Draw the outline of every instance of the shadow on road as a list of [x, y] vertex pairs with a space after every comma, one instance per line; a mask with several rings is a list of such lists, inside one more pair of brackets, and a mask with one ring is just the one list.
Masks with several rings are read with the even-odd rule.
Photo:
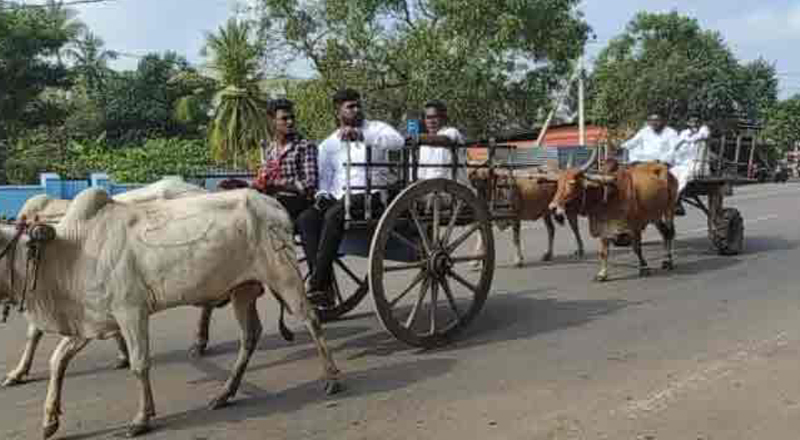
[[[303, 348], [298, 351], [294, 351], [285, 358], [279, 361], [257, 369], [263, 369], [282, 364], [317, 356], [317, 351], [313, 347], [311, 337], [303, 328], [295, 333], [295, 340], [291, 342], [284, 341], [279, 334], [270, 334], [261, 338], [257, 351], [269, 351], [281, 348]], [[186, 349], [179, 349], [155, 354], [150, 361], [154, 365], [161, 365], [173, 363], [191, 363], [197, 367], [198, 360], [189, 358], [188, 348], [192, 341], [191, 335], [187, 333]], [[211, 328], [212, 338], [204, 358], [208, 359], [219, 356], [232, 355], [238, 354], [239, 340], [229, 340], [217, 343], [213, 342], [213, 327]], [[372, 329], [367, 326], [326, 327], [325, 334], [328, 342], [349, 338]], [[77, 377], [88, 376], [112, 370], [113, 358], [109, 358], [108, 363], [99, 365], [93, 368], [76, 371], [68, 371], [67, 377]], [[41, 376], [31, 377], [28, 382], [35, 382], [47, 380], [47, 373]], [[95, 343], [105, 343], [108, 341], [95, 341]], [[220, 380], [224, 381], [227, 375]], [[311, 349], [306, 348], [311, 345]]]
[[596, 300], [562, 300], [551, 297], [537, 298], [532, 296], [546, 293], [548, 289], [536, 289], [538, 290], [508, 293], [490, 296], [483, 311], [458, 340], [450, 346], [444, 347], [437, 351], [448, 351], [477, 346], [530, 338], [546, 333], [583, 325], [605, 316], [613, 314], [636, 303], [618, 299]]
[[[764, 235], [750, 236], [745, 235], [745, 248], [741, 254], [733, 256], [720, 255], [707, 237], [700, 237], [678, 238], [675, 243], [674, 252], [675, 269], [671, 271], [660, 269], [663, 254], [661, 241], [650, 241], [643, 243], [645, 257], [652, 271], [650, 277], [659, 278], [681, 276], [692, 276], [726, 269], [745, 262], [745, 257], [779, 251], [787, 251], [796, 249], [800, 246], [800, 242], [790, 240], [777, 236], [768, 236]], [[639, 279], [638, 270], [638, 264], [631, 248], [612, 248], [609, 260], [611, 270], [609, 282], [618, 282]], [[598, 264], [596, 260], [592, 263]]]
[[[231, 406], [217, 411], [211, 411], [203, 407], [154, 419], [154, 427], [156, 431], [175, 432], [191, 429], [196, 429], [221, 423], [240, 422], [255, 418], [261, 418], [277, 413], [290, 413], [295, 412], [309, 405], [319, 404], [326, 399], [321, 381], [314, 381], [283, 390], [278, 394], [270, 394], [262, 391], [250, 397], [240, 398], [233, 400]], [[348, 399], [404, 389], [417, 382], [446, 374], [452, 370], [456, 362], [452, 359], [434, 358], [426, 358], [384, 367], [373, 368], [361, 371], [347, 372], [342, 379], [346, 391], [333, 397], [337, 401], [347, 401]], [[62, 440], [86, 440], [100, 438], [125, 430], [123, 425], [87, 433], [63, 437]], [[227, 371], [220, 370], [219, 375], [227, 375]], [[243, 385], [241, 393], [249, 394]]]
[[[531, 291], [512, 292], [501, 294], [492, 294], [481, 312], [475, 320], [456, 341], [445, 347], [433, 350], [417, 350], [416, 354], [428, 355], [435, 352], [444, 352], [482, 345], [534, 337], [539, 334], [585, 324], [602, 316], [614, 313], [629, 305], [629, 301], [619, 300], [594, 300], [566, 301], [553, 298], [537, 298], [533, 296], [545, 294], [550, 289], [539, 289]], [[394, 339], [389, 333], [382, 332], [346, 341], [337, 347], [336, 351], [349, 350], [358, 350], [348, 360], [372, 356], [387, 356], [402, 351], [415, 350]]]

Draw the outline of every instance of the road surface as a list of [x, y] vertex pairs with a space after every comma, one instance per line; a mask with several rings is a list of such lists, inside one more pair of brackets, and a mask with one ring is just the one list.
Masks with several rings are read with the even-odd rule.
[[[795, 439], [800, 429], [800, 268], [799, 183], [782, 185], [765, 184], [739, 188], [727, 204], [740, 208], [746, 221], [746, 253], [735, 257], [720, 257], [709, 249], [704, 218], [695, 210], [677, 221], [676, 270], [670, 274], [658, 269], [650, 278], [639, 279], [629, 250], [613, 251], [612, 281], [602, 285], [590, 282], [597, 269], [595, 242], [587, 238], [589, 259], [577, 263], [566, 256], [575, 249], [568, 229], [558, 229], [556, 261], [547, 264], [536, 261], [543, 251], [544, 227], [530, 224], [524, 231], [526, 267], [510, 268], [509, 232], [497, 233], [498, 263], [492, 295], [477, 320], [457, 343], [439, 351], [419, 352], [394, 341], [370, 313], [372, 301], [365, 301], [351, 319], [327, 325], [327, 334], [348, 390], [339, 396], [325, 397], [319, 380], [320, 364], [305, 332], [298, 328], [298, 341], [290, 345], [279, 338], [275, 326], [276, 307], [267, 299], [259, 305], [267, 330], [254, 357], [235, 405], [211, 413], [205, 404], [223, 382], [236, 354], [237, 331], [229, 309], [215, 313], [209, 354], [203, 360], [189, 361], [187, 351], [197, 311], [188, 307], [155, 315], [152, 326], [154, 362], [152, 374], [158, 416], [150, 440], [346, 439], [351, 440], [471, 439], [558, 440], [587, 439], [631, 440], [680, 439]], [[137, 409], [136, 382], [130, 373], [108, 369], [115, 353], [111, 340], [91, 343], [71, 364], [64, 389], [64, 414], [57, 438], [73, 440], [117, 438]], [[33, 367], [33, 381], [17, 388], [0, 389], [0, 440], [39, 438], [48, 357], [57, 338], [47, 336]], [[0, 332], [0, 370], [9, 371], [16, 363], [25, 333], [25, 322], [14, 314]], [[661, 246], [652, 227], [647, 234], [646, 253], [652, 267], [660, 267]]]

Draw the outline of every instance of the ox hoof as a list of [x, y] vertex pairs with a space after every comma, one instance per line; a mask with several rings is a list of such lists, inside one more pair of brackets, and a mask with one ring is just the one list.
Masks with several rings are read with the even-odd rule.
[[60, 426], [59, 422], [60, 421], [56, 420], [55, 421], [48, 423], [43, 429], [43, 439], [47, 440], [48, 439], [54, 435], [58, 430]]
[[571, 255], [576, 260], [583, 260], [585, 257], [585, 253], [582, 251], [577, 251]]
[[344, 388], [341, 383], [337, 380], [327, 380], [325, 383], [325, 391], [326, 395], [334, 395], [343, 392]]
[[113, 365], [113, 369], [118, 370], [122, 370], [127, 369], [131, 366], [130, 365], [129, 359], [125, 359], [119, 358]]
[[129, 438], [137, 437], [146, 433], [151, 430], [149, 423], [136, 423], [128, 426], [126, 432], [126, 437]]
[[199, 342], [192, 345], [189, 350], [189, 356], [191, 359], [195, 359], [203, 357], [206, 353], [207, 348], [207, 344]]
[[671, 261], [666, 261], [662, 262], [662, 269], [669, 270], [673, 270], [675, 267], [673, 262]]
[[604, 282], [608, 281], [608, 275], [606, 274], [598, 274], [594, 277], [594, 281], [597, 282]]
[[230, 400], [229, 394], [225, 393], [213, 399], [208, 406], [210, 410], [217, 410], [225, 407], [230, 404], [229, 400]]
[[0, 386], [1, 387], [11, 387], [20, 385], [24, 383], [24, 380], [21, 378], [9, 376], [7, 376]]
[[651, 271], [650, 268], [646, 267], [644, 267], [639, 269], [639, 276], [642, 277], [647, 277], [651, 275]]
[[541, 259], [542, 262], [547, 262], [552, 261], [553, 257], [552, 253], [550, 253], [548, 252], [543, 255]]

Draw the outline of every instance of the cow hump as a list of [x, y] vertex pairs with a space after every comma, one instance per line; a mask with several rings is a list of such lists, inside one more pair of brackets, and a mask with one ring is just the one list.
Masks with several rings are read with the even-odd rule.
[[78, 222], [85, 221], [92, 218], [102, 209], [113, 201], [109, 194], [105, 190], [98, 188], [90, 188], [81, 192], [72, 202], [67, 209], [64, 219], [64, 223]]

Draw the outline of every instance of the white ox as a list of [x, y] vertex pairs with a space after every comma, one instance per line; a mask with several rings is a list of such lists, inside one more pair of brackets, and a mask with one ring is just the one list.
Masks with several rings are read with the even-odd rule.
[[[113, 199], [118, 202], [131, 203], [145, 203], [157, 200], [166, 200], [208, 193], [208, 191], [196, 185], [191, 184], [178, 177], [168, 177], [152, 184], [117, 195]], [[38, 195], [29, 199], [18, 213], [17, 218], [33, 219], [38, 217], [42, 221], [48, 223], [57, 223], [64, 216], [71, 201], [62, 199], [55, 199], [45, 195]], [[26, 344], [21, 358], [16, 368], [8, 373], [0, 386], [13, 386], [23, 383], [30, 371], [33, 361], [36, 349], [44, 333], [31, 322], [28, 327]], [[195, 340], [190, 349], [190, 353], [193, 357], [202, 356], [207, 346], [210, 320], [214, 307], [213, 305], [204, 305], [198, 323]], [[114, 367], [118, 369], [123, 369], [129, 366], [128, 355], [124, 341], [118, 334], [115, 338], [119, 350], [118, 360]]]
[[[64, 336], [50, 359], [50, 380], [44, 409], [43, 434], [47, 439], [58, 430], [63, 379], [69, 361], [93, 339], [104, 339], [119, 334], [123, 335], [130, 357], [130, 367], [140, 385], [139, 408], [127, 431], [132, 436], [146, 432], [155, 411], [150, 381], [149, 315], [174, 307], [214, 303], [230, 298], [241, 330], [239, 355], [230, 376], [219, 395], [211, 401], [211, 408], [218, 408], [226, 404], [236, 393], [262, 330], [255, 303], [262, 291], [269, 291], [294, 315], [306, 325], [320, 353], [328, 393], [338, 391], [338, 371], [329, 352], [318, 320], [306, 297], [292, 241], [292, 226], [288, 215], [278, 202], [249, 189], [230, 191], [138, 205], [115, 202], [102, 190], [93, 188], [84, 191], [71, 203], [64, 218], [54, 227], [36, 224], [24, 235], [9, 225], [0, 226], [0, 257], [8, 258], [8, 272], [0, 278], [0, 299], [26, 305], [27, 314], [37, 328]], [[14, 279], [29, 282], [26, 249], [41, 250], [35, 286], [29, 293], [17, 291]], [[257, 284], [258, 289], [242, 287]]]

